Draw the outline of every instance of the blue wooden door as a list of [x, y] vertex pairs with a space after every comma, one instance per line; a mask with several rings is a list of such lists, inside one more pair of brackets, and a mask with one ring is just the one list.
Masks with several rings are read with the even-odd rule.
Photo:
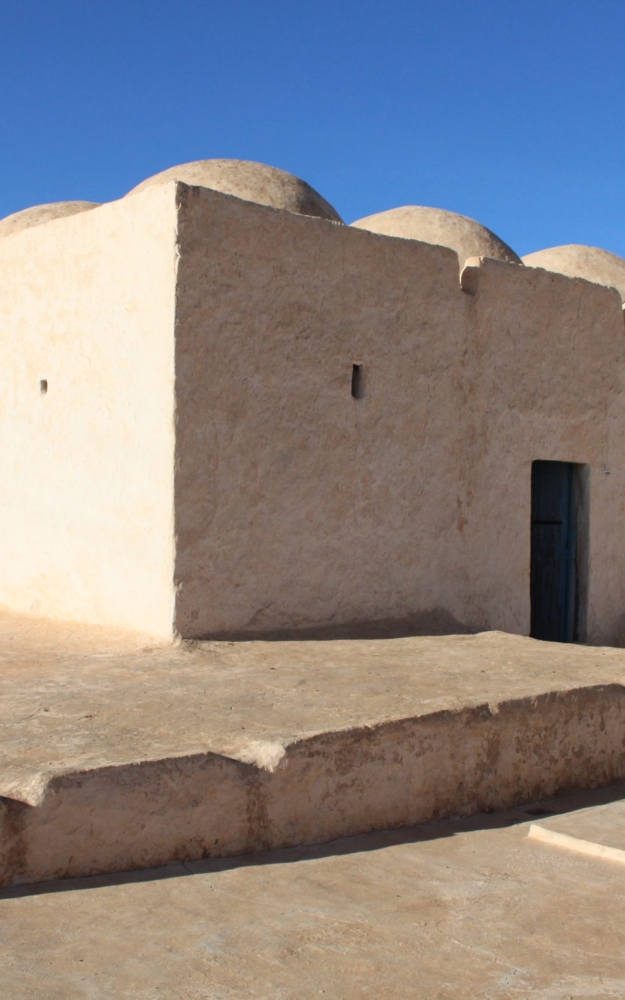
[[576, 578], [575, 574], [576, 522], [574, 479], [576, 467], [570, 463], [547, 461], [535, 461], [532, 466], [531, 559], [530, 589], [531, 595], [531, 636], [543, 640], [569, 642], [575, 640], [576, 618]]

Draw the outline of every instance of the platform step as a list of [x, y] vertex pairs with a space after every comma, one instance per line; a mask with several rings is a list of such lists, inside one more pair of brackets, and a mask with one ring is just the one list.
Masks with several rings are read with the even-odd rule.
[[502, 634], [367, 641], [206, 644], [160, 650], [85, 649], [68, 643], [64, 653], [26, 644], [13, 629], [3, 646], [0, 686], [0, 882], [6, 885], [113, 872], [312, 843], [456, 815], [506, 808], [567, 790], [596, 787], [625, 778], [625, 655], [622, 651], [561, 646]]

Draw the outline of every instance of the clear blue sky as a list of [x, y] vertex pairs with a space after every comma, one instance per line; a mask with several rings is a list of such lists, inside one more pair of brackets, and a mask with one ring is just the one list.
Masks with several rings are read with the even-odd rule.
[[617, 0], [208, 0], [0, 0], [0, 216], [34, 204], [65, 199], [110, 200], [118, 197], [147, 176], [176, 163], [214, 156], [257, 160], [290, 170], [316, 187], [348, 221], [401, 204], [432, 204], [474, 217], [490, 227], [522, 254], [551, 245], [575, 242], [597, 245], [625, 255], [625, 2]]

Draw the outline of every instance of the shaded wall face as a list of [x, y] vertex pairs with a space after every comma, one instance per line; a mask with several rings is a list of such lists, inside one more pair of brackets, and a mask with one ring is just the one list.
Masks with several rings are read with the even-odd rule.
[[625, 470], [623, 461], [625, 342], [620, 298], [615, 291], [543, 271], [510, 266], [488, 260], [474, 273], [476, 294], [468, 297], [467, 332], [474, 394], [467, 426], [465, 475], [458, 494], [466, 518], [461, 561], [466, 584], [459, 616], [480, 626], [528, 633], [530, 606], [529, 579], [531, 498], [531, 463], [537, 459], [581, 464], [587, 508], [580, 513], [580, 638], [598, 643], [622, 642], [625, 601]]
[[[588, 635], [593, 641], [613, 641], [624, 600], [621, 542], [613, 537], [624, 516], [619, 438], [625, 426], [620, 390], [623, 355], [622, 317], [613, 292], [495, 261], [480, 267], [472, 296], [460, 290], [457, 256], [444, 248], [368, 234], [245, 204], [216, 193], [180, 187], [180, 254], [176, 338], [176, 626], [184, 636], [325, 635], [344, 626], [357, 635], [362, 622], [409, 619], [413, 628], [431, 631], [455, 619], [472, 627], [529, 632], [530, 482], [533, 459], [590, 463], [591, 511]], [[352, 398], [353, 365], [359, 365], [359, 399]]]
[[54, 221], [0, 240], [0, 326], [1, 332], [0, 447], [0, 602], [14, 609], [56, 618], [110, 624], [171, 636], [173, 612], [173, 342], [175, 271], [175, 200], [171, 186], [69, 218]]
[[[379, 620], [454, 608], [456, 583], [447, 570], [454, 558], [455, 488], [463, 458], [461, 365], [464, 303], [458, 288], [458, 257], [447, 249], [381, 237], [246, 204], [206, 191], [182, 189], [176, 352], [177, 416], [176, 537], [177, 626], [183, 635], [251, 635], [287, 633], [317, 626]], [[352, 398], [353, 364], [361, 365], [361, 398]]]

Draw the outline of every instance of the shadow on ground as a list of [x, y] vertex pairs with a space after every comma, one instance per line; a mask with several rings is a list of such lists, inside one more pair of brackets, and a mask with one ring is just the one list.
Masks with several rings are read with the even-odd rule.
[[403, 617], [374, 620], [359, 620], [346, 623], [309, 626], [297, 629], [286, 629], [266, 631], [255, 629], [247, 629], [242, 632], [220, 632], [208, 634], [186, 641], [190, 644], [206, 640], [219, 641], [307, 641], [392, 639], [425, 636], [438, 636], [475, 634], [476, 630], [458, 621], [444, 609], [433, 609]]

